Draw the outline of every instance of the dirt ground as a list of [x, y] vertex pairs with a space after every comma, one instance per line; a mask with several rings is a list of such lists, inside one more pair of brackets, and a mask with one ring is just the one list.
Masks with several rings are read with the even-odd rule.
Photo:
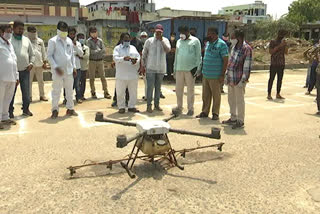
[[[102, 111], [105, 116], [126, 120], [139, 120], [162, 119], [169, 115], [176, 102], [173, 84], [165, 83], [162, 90], [167, 98], [160, 101], [165, 112], [158, 114], [146, 114], [146, 103], [140, 100], [138, 106], [142, 113], [119, 115], [111, 105], [111, 101], [105, 99], [89, 100], [75, 107], [80, 116], [69, 118], [64, 116], [65, 108], [60, 109], [60, 118], [54, 122], [50, 118], [50, 103], [37, 102], [37, 84], [33, 84], [35, 101], [30, 108], [35, 116], [27, 118], [20, 116], [21, 94], [17, 93], [16, 115], [18, 124], [0, 132], [0, 213], [225, 213], [260, 213], [317, 214], [320, 209], [320, 138], [320, 118], [315, 115], [316, 109], [315, 96], [306, 96], [303, 88], [306, 72], [301, 70], [297, 71], [287, 70], [285, 74], [282, 95], [286, 97], [285, 101], [266, 101], [266, 92], [268, 73], [253, 73], [246, 89], [246, 115], [245, 128], [237, 131], [208, 119], [197, 119], [184, 115], [170, 122], [171, 127], [204, 132], [209, 132], [212, 126], [221, 128], [222, 140], [211, 140], [197, 137], [168, 134], [175, 150], [221, 142], [225, 143], [222, 153], [211, 148], [187, 154], [186, 158], [179, 157], [178, 161], [185, 167], [184, 172], [175, 167], [165, 171], [160, 166], [138, 161], [135, 166], [136, 179], [130, 179], [125, 171], [119, 165], [115, 165], [112, 171], [99, 166], [78, 170], [74, 179], [70, 179], [67, 167], [80, 164], [86, 160], [100, 161], [123, 158], [131, 151], [131, 146], [121, 149], [116, 148], [116, 137], [120, 134], [134, 135], [137, 129], [105, 123], [94, 122], [95, 112]], [[222, 96], [221, 121], [230, 117], [226, 93]], [[201, 85], [196, 85], [195, 113], [201, 113]], [[144, 87], [142, 79], [139, 83], [139, 98], [143, 96]], [[108, 87], [113, 94], [114, 79], [108, 79]], [[102, 97], [101, 85], [97, 78], [98, 97]], [[46, 93], [50, 96], [51, 82], [45, 84]], [[91, 93], [88, 87], [87, 96]]]

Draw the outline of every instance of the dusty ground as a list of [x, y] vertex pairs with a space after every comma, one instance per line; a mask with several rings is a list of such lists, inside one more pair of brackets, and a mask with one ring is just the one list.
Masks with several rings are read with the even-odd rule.
[[[319, 213], [320, 207], [320, 182], [320, 138], [320, 118], [314, 115], [316, 108], [313, 96], [305, 96], [303, 87], [305, 79], [305, 72], [297, 71], [286, 71], [284, 80], [283, 95], [287, 98], [284, 102], [266, 101], [266, 86], [268, 77], [268, 73], [257, 73], [252, 75], [251, 81], [247, 88], [246, 103], [246, 127], [242, 130], [234, 131], [229, 127], [224, 127], [218, 122], [214, 122], [209, 119], [200, 120], [184, 116], [169, 123], [176, 128], [183, 128], [206, 132], [213, 126], [221, 128], [222, 137], [221, 141], [170, 134], [170, 138], [175, 149], [205, 145], [218, 142], [226, 142], [222, 153], [210, 149], [188, 154], [186, 159], [178, 158], [185, 167], [184, 171], [174, 168], [165, 171], [159, 167], [138, 161], [135, 168], [137, 179], [131, 180], [118, 164], [111, 172], [103, 167], [95, 167], [79, 170], [75, 179], [70, 179], [66, 167], [83, 163], [87, 159], [98, 161], [121, 158], [127, 155], [132, 147], [116, 149], [115, 140], [118, 134], [136, 134], [135, 128], [128, 128], [110, 124], [103, 124], [94, 122], [95, 111], [103, 111], [105, 115], [116, 118], [120, 118], [115, 109], [110, 107], [111, 101], [103, 99], [88, 101], [76, 107], [80, 117], [68, 118], [63, 116], [65, 109], [61, 109], [61, 118], [55, 122], [50, 119], [50, 103], [33, 103], [30, 108], [36, 116], [28, 118], [17, 116], [18, 125], [0, 132], [0, 213], [228, 213]], [[127, 114], [120, 119], [140, 120], [166, 117], [176, 102], [172, 90], [175, 86], [166, 84], [163, 89], [166, 99], [160, 101], [165, 109], [164, 114], [152, 115], [145, 113], [145, 103], [140, 102], [139, 107], [143, 112], [139, 114]], [[221, 111], [221, 119], [228, 119], [227, 95], [223, 95]], [[200, 113], [201, 105], [201, 86], [196, 86], [196, 113]], [[109, 88], [113, 93], [114, 80], [108, 80]], [[139, 97], [143, 97], [143, 81], [139, 88]], [[98, 96], [102, 96], [100, 85], [97, 79]], [[45, 87], [48, 94], [51, 87], [49, 82]], [[21, 114], [18, 102], [16, 114]], [[16, 101], [22, 100], [19, 92]], [[37, 92], [36, 83], [33, 92]]]

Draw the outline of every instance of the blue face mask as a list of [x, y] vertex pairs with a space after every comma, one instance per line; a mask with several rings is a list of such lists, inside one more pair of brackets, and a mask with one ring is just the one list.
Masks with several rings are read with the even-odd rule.
[[130, 46], [130, 42], [125, 42], [124, 40], [123, 45], [126, 49], [127, 48]]
[[85, 44], [85, 39], [79, 39], [79, 43], [83, 45]]

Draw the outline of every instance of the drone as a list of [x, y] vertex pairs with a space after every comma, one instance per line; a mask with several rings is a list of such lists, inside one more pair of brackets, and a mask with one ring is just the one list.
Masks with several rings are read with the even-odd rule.
[[[186, 157], [186, 153], [201, 149], [216, 147], [221, 153], [224, 143], [220, 143], [193, 148], [179, 150], [175, 151], [172, 147], [167, 133], [174, 133], [184, 135], [189, 135], [203, 137], [213, 139], [221, 139], [220, 128], [212, 128], [210, 133], [203, 133], [171, 128], [169, 121], [180, 116], [176, 113], [174, 111], [172, 116], [163, 120], [144, 120], [136, 122], [128, 122], [104, 117], [103, 113], [97, 112], [94, 121], [110, 123], [137, 128], [138, 132], [135, 136], [129, 137], [125, 135], [118, 135], [116, 144], [117, 148], [124, 148], [134, 141], [135, 141], [134, 145], [130, 154], [125, 158], [117, 160], [111, 160], [103, 162], [94, 162], [77, 166], [71, 166], [67, 168], [70, 172], [71, 179], [76, 172], [80, 168], [99, 165], [103, 165], [112, 170], [113, 165], [119, 163], [127, 172], [130, 178], [135, 178], [136, 176], [132, 171], [132, 169], [137, 159], [138, 159], [154, 163], [158, 161], [164, 160], [168, 161], [171, 166], [179, 168], [180, 170], [184, 170], [184, 167], [179, 164], [176, 158], [178, 154], [184, 158]], [[139, 155], [140, 151], [144, 154]]]

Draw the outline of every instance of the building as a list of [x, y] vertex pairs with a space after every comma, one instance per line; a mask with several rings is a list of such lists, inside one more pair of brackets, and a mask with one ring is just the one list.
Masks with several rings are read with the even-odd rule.
[[312, 23], [303, 24], [301, 27], [301, 31], [303, 34], [303, 38], [305, 38], [307, 40], [319, 40], [320, 38], [320, 21], [316, 21], [318, 22]]
[[87, 19], [88, 15], [87, 9], [84, 7], [80, 7], [79, 0], [13, 0], [0, 0], [0, 23], [4, 24], [12, 21], [17, 20], [23, 21], [26, 25], [36, 25], [38, 29], [39, 36], [48, 42], [48, 39], [56, 34], [56, 27], [57, 23], [61, 20], [65, 21], [68, 25], [73, 26], [77, 25], [79, 21]]
[[219, 11], [219, 14], [223, 15], [227, 15], [230, 17], [230, 21], [233, 22], [238, 22], [246, 24], [256, 23], [257, 21], [262, 20], [269, 19], [269, 17], [267, 14], [267, 4], [264, 4], [263, 1], [255, 1], [255, 2], [251, 4], [232, 6], [221, 8], [223, 9]]
[[162, 19], [173, 18], [185, 16], [192, 17], [211, 17], [212, 15], [212, 13], [210, 12], [196, 11], [180, 10], [173, 10], [169, 8], [163, 8], [156, 11], [158, 15], [158, 19]]

